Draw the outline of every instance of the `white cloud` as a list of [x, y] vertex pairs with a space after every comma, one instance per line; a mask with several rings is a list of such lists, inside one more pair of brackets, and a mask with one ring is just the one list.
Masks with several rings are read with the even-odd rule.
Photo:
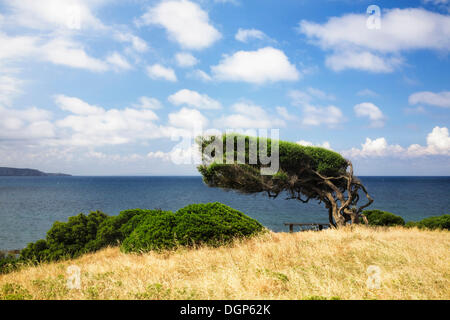
[[6, 23], [11, 23], [34, 29], [53, 30], [57, 28], [70, 30], [87, 29], [93, 28], [98, 29], [105, 28], [99, 19], [95, 17], [93, 11], [107, 1], [105, 0], [44, 0], [29, 0], [11, 1], [3, 0], [2, 3], [4, 3], [11, 13], [5, 20]]
[[0, 74], [0, 105], [5, 105], [9, 106], [12, 102], [13, 99], [22, 92], [21, 88], [24, 81], [20, 80], [13, 76], [8, 74], [3, 74], [5, 75]]
[[246, 43], [248, 40], [253, 39], [257, 39], [261, 40], [269, 38], [267, 36], [264, 32], [256, 29], [245, 29], [239, 28], [238, 32], [236, 33], [235, 38], [238, 41]]
[[170, 39], [178, 43], [184, 48], [196, 50], [205, 49], [221, 38], [221, 34], [211, 24], [209, 18], [208, 13], [202, 9], [199, 5], [193, 2], [185, 0], [171, 0], [169, 1], [163, 1], [154, 7], [150, 8], [138, 21], [138, 25], [149, 25], [154, 24], [165, 28], [168, 34]]
[[52, 142], [56, 145], [73, 146], [83, 147], [89, 146], [116, 145], [164, 137], [170, 137], [171, 133], [168, 128], [162, 128], [155, 125], [154, 121], [158, 120], [158, 116], [150, 109], [135, 109], [131, 108], [119, 109], [105, 109], [101, 107], [89, 104], [78, 98], [59, 95], [54, 97], [56, 104], [63, 110], [73, 113], [60, 120], [56, 121], [56, 126], [61, 130], [59, 139]]
[[192, 145], [182, 147], [180, 146], [175, 146], [171, 151], [167, 152], [160, 151], [150, 152], [146, 155], [150, 159], [156, 159], [164, 161], [171, 161], [175, 164], [201, 164], [201, 153], [196, 144], [190, 144]]
[[404, 148], [399, 145], [389, 145], [387, 141], [384, 137], [378, 138], [373, 140], [369, 138], [367, 138], [365, 143], [361, 145], [361, 149], [353, 148], [349, 150], [342, 152], [344, 156], [352, 158], [386, 157], [410, 157], [435, 156], [450, 156], [450, 141], [449, 132], [447, 127], [438, 127], [437, 125], [427, 137], [427, 145], [423, 146], [416, 144], [411, 145], [407, 148]]
[[6, 108], [0, 106], [0, 118], [2, 119], [0, 122], [0, 140], [36, 140], [52, 138], [55, 134], [53, 125], [50, 121], [51, 115], [47, 110], [39, 109], [34, 107], [21, 110]]
[[309, 141], [301, 140], [296, 142], [297, 144], [305, 146], [312, 146], [321, 147], [327, 149], [332, 150], [330, 143], [327, 141], [326, 141], [321, 144], [315, 144]]
[[329, 68], [335, 71], [340, 71], [348, 69], [354, 69], [367, 71], [377, 73], [388, 73], [394, 71], [394, 69], [402, 63], [401, 59], [397, 57], [390, 57], [388, 58], [377, 55], [367, 51], [362, 52], [352, 51], [343, 51], [332, 55], [327, 57], [325, 63]]
[[239, 51], [230, 56], [225, 56], [218, 65], [211, 67], [212, 72], [215, 78], [219, 80], [230, 81], [241, 81], [258, 84], [281, 81], [295, 81], [299, 79], [300, 75], [295, 65], [291, 64], [285, 54], [280, 50], [270, 47], [266, 47], [255, 51]]
[[145, 109], [158, 109], [162, 108], [162, 104], [161, 103], [158, 99], [149, 97], [147, 97], [144, 96], [139, 98], [139, 103], [133, 105], [134, 108]]
[[68, 111], [74, 114], [79, 115], [94, 115], [103, 114], [105, 110], [100, 107], [91, 105], [78, 98], [74, 97], [70, 97], [63, 95], [55, 95], [54, 99], [59, 108], [65, 111]]
[[168, 68], [163, 66], [159, 64], [155, 64], [147, 67], [147, 73], [150, 78], [155, 79], [163, 79], [168, 81], [175, 82], [177, 81], [177, 78], [175, 72], [172, 68]]
[[39, 37], [26, 36], [22, 36], [10, 37], [4, 33], [0, 32], [0, 43], [2, 44], [2, 48], [0, 51], [0, 61], [5, 61], [18, 60], [36, 53], [37, 42], [39, 41]]
[[197, 69], [187, 75], [192, 78], [198, 79], [205, 82], [209, 82], [213, 80], [212, 77], [205, 72], [201, 70]]
[[449, 131], [447, 127], [442, 127], [438, 127], [433, 128], [432, 132], [428, 134], [427, 139], [427, 146], [421, 146], [417, 144], [411, 145], [408, 149], [408, 154], [412, 156], [433, 155], [445, 155], [450, 156], [450, 140]]
[[132, 67], [128, 61], [123, 56], [116, 52], [115, 51], [106, 58], [106, 62], [110, 64], [116, 71], [124, 70], [128, 70], [132, 69]]
[[332, 128], [343, 122], [345, 119], [341, 110], [337, 107], [332, 105], [325, 107], [320, 107], [307, 104], [302, 107], [303, 113], [302, 124], [308, 126], [315, 126], [326, 125]]
[[116, 32], [115, 34], [115, 38], [119, 41], [121, 42], [130, 43], [132, 49], [140, 53], [147, 52], [149, 48], [147, 43], [142, 39], [130, 33]]
[[358, 97], [359, 96], [363, 96], [376, 97], [379, 95], [377, 93], [369, 89], [364, 89], [357, 92]]
[[305, 90], [292, 90], [288, 92], [288, 96], [291, 100], [292, 105], [299, 106], [305, 105], [308, 104], [316, 99], [321, 100], [334, 100], [336, 99], [334, 95], [330, 94], [328, 94], [325, 92], [315, 88], [309, 87]]
[[443, 91], [438, 93], [428, 92], [430, 91], [425, 91], [423, 92], [418, 92], [411, 95], [410, 95], [409, 99], [409, 103], [412, 105], [420, 104], [424, 104], [441, 107], [446, 108], [450, 108], [450, 91]]
[[293, 115], [284, 107], [278, 106], [275, 108], [278, 114], [285, 120], [291, 121], [295, 121], [298, 120], [298, 117], [294, 115]]
[[183, 67], [191, 67], [197, 64], [199, 62], [198, 61], [192, 54], [185, 52], [180, 52], [175, 55], [175, 58], [177, 62], [178, 66]]
[[260, 106], [254, 104], [250, 102], [240, 102], [233, 105], [231, 109], [236, 113], [219, 118], [215, 122], [216, 127], [222, 128], [233, 129], [254, 129], [258, 128], [261, 129], [282, 127], [286, 125], [282, 120], [275, 118], [271, 116]]
[[76, 68], [80, 68], [95, 71], [105, 71], [108, 69], [108, 65], [104, 62], [98, 59], [90, 57], [85, 51], [83, 45], [66, 38], [56, 38], [45, 44], [40, 48], [43, 59], [51, 62], [55, 64]]
[[402, 51], [426, 49], [445, 51], [450, 50], [450, 17], [445, 15], [418, 8], [408, 8], [406, 9], [392, 9], [383, 11], [380, 29], [370, 29], [366, 27], [367, 16], [363, 14], [350, 14], [339, 17], [333, 17], [323, 24], [302, 20], [299, 25], [299, 32], [305, 35], [324, 50], [332, 51], [332, 55], [327, 58], [327, 65], [337, 71], [351, 68], [374, 72], [391, 72], [403, 62], [399, 55]]
[[62, 65], [74, 68], [79, 68], [99, 72], [108, 70], [109, 65], [103, 61], [92, 57], [87, 54], [85, 48], [82, 44], [67, 37], [60, 36], [54, 37], [47, 41], [46, 39], [39, 36], [22, 36], [10, 37], [0, 32], [0, 43], [2, 43], [2, 50], [0, 50], [0, 64], [5, 63], [18, 62], [27, 59], [33, 59], [50, 62], [57, 65]]
[[168, 97], [169, 102], [177, 106], [184, 105], [201, 109], [221, 109], [221, 104], [217, 101], [211, 98], [207, 95], [198, 93], [198, 92], [186, 89], [183, 89]]
[[153, 159], [157, 159], [166, 161], [170, 160], [170, 153], [168, 153], [160, 151], [156, 151], [154, 152], [149, 152], [147, 155], [148, 158]]
[[201, 129], [206, 127], [208, 123], [208, 119], [202, 115], [200, 111], [195, 109], [183, 108], [177, 112], [171, 113], [168, 116], [169, 120], [169, 124], [173, 126], [178, 128], [191, 129]]
[[381, 110], [375, 105], [372, 103], [368, 102], [364, 102], [354, 106], [354, 110], [357, 116], [360, 117], [368, 117], [370, 120], [370, 126], [375, 128], [382, 127], [384, 126], [385, 122], [385, 117]]

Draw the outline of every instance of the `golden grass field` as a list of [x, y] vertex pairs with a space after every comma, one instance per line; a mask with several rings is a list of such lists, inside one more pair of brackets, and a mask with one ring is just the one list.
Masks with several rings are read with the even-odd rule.
[[[442, 299], [450, 299], [450, 232], [399, 228], [385, 228], [350, 227], [340, 230], [326, 230], [321, 232], [281, 233], [268, 233], [252, 239], [237, 242], [232, 245], [218, 248], [179, 249], [175, 251], [139, 255], [121, 253], [118, 248], [109, 248], [74, 260], [29, 267], [16, 272], [0, 276], [0, 299], [222, 299]], [[67, 268], [70, 264], [81, 268], [81, 289], [67, 289]], [[367, 269], [371, 265], [377, 265], [381, 271], [381, 284], [379, 289], [369, 289], [366, 284], [368, 278]]]

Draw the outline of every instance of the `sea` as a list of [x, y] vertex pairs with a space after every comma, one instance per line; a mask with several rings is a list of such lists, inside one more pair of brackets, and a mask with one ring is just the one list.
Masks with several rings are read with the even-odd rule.
[[[315, 202], [304, 204], [296, 200], [285, 200], [286, 196], [281, 195], [276, 199], [269, 199], [265, 194], [245, 195], [205, 186], [201, 177], [99, 177], [74, 176], [70, 177], [0, 177], [0, 250], [13, 250], [23, 248], [30, 242], [45, 238], [46, 233], [55, 221], [67, 221], [68, 217], [83, 213], [99, 210], [111, 215], [117, 215], [122, 210], [136, 208], [149, 209], [176, 210], [193, 203], [221, 202], [243, 212], [261, 223], [268, 228], [276, 232], [289, 231], [284, 222], [314, 223], [328, 223], [328, 213], [324, 206]], [[371, 209], [385, 210], [401, 216], [407, 221], [416, 221], [428, 217], [450, 213], [450, 177], [359, 177], [374, 199]]]

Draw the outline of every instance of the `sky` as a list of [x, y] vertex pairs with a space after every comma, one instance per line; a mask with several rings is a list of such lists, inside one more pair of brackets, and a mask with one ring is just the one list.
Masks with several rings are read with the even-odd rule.
[[33, 168], [48, 172], [62, 172], [78, 175], [197, 175], [191, 139], [199, 132], [221, 132], [241, 130], [263, 134], [277, 128], [280, 139], [307, 145], [321, 146], [340, 153], [352, 161], [357, 175], [450, 175], [450, 2], [446, 0], [399, 1], [213, 0], [0, 0], [0, 166]]

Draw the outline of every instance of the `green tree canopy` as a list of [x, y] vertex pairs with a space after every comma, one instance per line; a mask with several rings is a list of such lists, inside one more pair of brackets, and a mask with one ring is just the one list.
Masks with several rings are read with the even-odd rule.
[[[208, 186], [237, 191], [246, 194], [265, 192], [270, 197], [274, 198], [283, 193], [287, 194], [289, 199], [295, 199], [305, 203], [314, 200], [324, 203], [329, 212], [329, 221], [334, 226], [341, 226], [350, 221], [358, 223], [363, 209], [370, 205], [373, 201], [360, 181], [353, 174], [353, 168], [351, 163], [339, 154], [325, 148], [305, 146], [290, 142], [253, 137], [237, 134], [225, 134], [221, 136], [198, 137], [197, 142], [202, 153], [202, 164], [197, 168]], [[262, 173], [262, 169], [270, 167], [266, 158], [277, 154], [279, 161], [278, 170], [269, 175]], [[364, 193], [368, 199], [367, 203], [358, 208], [357, 204], [360, 199], [360, 192]]]

